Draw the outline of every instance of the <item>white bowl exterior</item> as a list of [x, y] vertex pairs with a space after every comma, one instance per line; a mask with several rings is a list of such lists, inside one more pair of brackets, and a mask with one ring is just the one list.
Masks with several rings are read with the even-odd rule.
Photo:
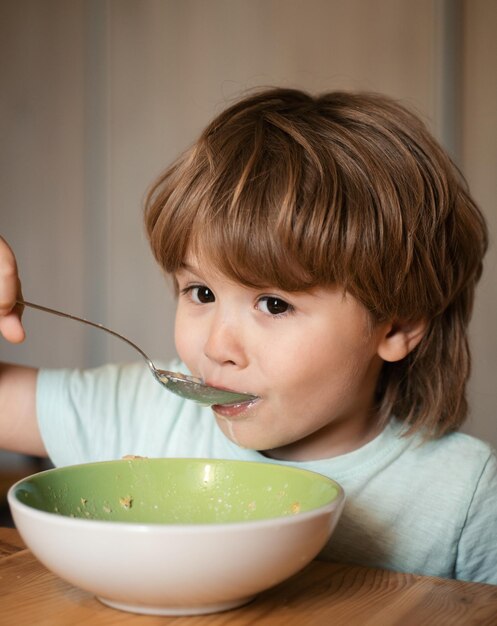
[[33, 509], [19, 502], [10, 491], [9, 500], [15, 524], [28, 547], [47, 568], [75, 586], [109, 600], [146, 608], [148, 613], [156, 607], [166, 614], [168, 606], [173, 612], [184, 607], [190, 612], [210, 606], [220, 607], [237, 599], [241, 602], [278, 583], [300, 570], [318, 554], [332, 533], [343, 507], [343, 492], [332, 504], [314, 511], [285, 518], [229, 524], [184, 526], [138, 525], [67, 518]]

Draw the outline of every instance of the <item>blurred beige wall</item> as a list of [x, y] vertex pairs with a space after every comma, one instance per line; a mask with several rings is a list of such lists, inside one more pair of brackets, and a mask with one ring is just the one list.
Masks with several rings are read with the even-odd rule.
[[[149, 183], [197, 134], [210, 119], [243, 91], [259, 85], [294, 86], [314, 91], [342, 88], [377, 90], [399, 98], [418, 111], [462, 167], [496, 237], [497, 95], [495, 80], [497, 4], [494, 0], [193, 0], [20, 0], [0, 2], [0, 59], [1, 69], [0, 230], [17, 252], [26, 298], [92, 318], [122, 331], [155, 356], [172, 357], [174, 304], [166, 282], [150, 259], [141, 222], [142, 198]], [[125, 346], [96, 332], [34, 312], [25, 312], [28, 340], [19, 348], [0, 343], [1, 359], [47, 366], [84, 366], [136, 357]], [[466, 429], [497, 444], [494, 410], [497, 403], [497, 334], [496, 251], [492, 243], [472, 327], [475, 356], [471, 393], [473, 413]]]
[[460, 93], [461, 109], [461, 137], [460, 164], [475, 198], [485, 213], [490, 231], [490, 245], [486, 259], [484, 273], [479, 288], [471, 331], [471, 342], [473, 350], [473, 373], [470, 390], [472, 411], [466, 427], [467, 431], [491, 441], [497, 446], [497, 66], [497, 2], [493, 0], [464, 0], [462, 15], [462, 35], [463, 53], [461, 57], [462, 88]]

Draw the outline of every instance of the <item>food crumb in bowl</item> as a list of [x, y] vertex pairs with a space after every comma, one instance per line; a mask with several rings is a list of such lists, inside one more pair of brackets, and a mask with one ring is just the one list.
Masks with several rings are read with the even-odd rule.
[[137, 455], [128, 454], [124, 456], [123, 455], [122, 460], [132, 460], [143, 459], [147, 459], [148, 457], [141, 456]]
[[132, 507], [133, 500], [132, 496], [124, 496], [126, 497], [121, 497], [119, 500], [121, 507], [128, 510]]
[[290, 509], [292, 514], [296, 514], [300, 512], [301, 506], [299, 502], [295, 502], [291, 505]]
[[257, 502], [253, 501], [249, 503], [247, 507], [249, 511], [255, 511], [256, 509], [256, 503]]
[[109, 514], [112, 513], [112, 509], [107, 505], [103, 505], [103, 510], [104, 512]]
[[86, 498], [82, 498], [80, 499], [81, 505], [85, 506], [87, 504], [87, 500]]

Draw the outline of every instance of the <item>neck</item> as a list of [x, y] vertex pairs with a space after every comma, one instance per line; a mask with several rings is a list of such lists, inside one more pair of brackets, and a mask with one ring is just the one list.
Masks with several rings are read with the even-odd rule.
[[263, 455], [276, 460], [300, 462], [334, 458], [354, 451], [362, 447], [379, 435], [384, 428], [384, 424], [376, 414], [369, 414], [365, 420], [354, 422], [347, 418], [339, 422], [334, 422], [302, 439], [296, 442], [270, 450], [260, 451]]

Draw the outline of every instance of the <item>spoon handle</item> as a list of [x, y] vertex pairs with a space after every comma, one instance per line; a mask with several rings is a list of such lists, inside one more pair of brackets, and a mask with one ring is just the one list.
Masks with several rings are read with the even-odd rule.
[[149, 357], [139, 347], [126, 337], [101, 324], [54, 309], [30, 302], [19, 298], [17, 303], [28, 307], [83, 323], [104, 331], [120, 339], [132, 347], [143, 357], [156, 380], [170, 391], [181, 397], [195, 401], [205, 405], [222, 404], [231, 404], [237, 402], [246, 402], [257, 398], [252, 395], [224, 390], [206, 385], [199, 379], [181, 374], [157, 369]]
[[135, 349], [145, 360], [153, 372], [155, 367], [150, 359], [143, 351], [143, 350], [130, 340], [124, 336], [99, 323], [96, 323], [80, 317], [54, 309], [24, 300], [18, 299], [16, 303], [23, 305], [62, 317], [68, 318], [91, 326], [104, 331], [122, 340]]

